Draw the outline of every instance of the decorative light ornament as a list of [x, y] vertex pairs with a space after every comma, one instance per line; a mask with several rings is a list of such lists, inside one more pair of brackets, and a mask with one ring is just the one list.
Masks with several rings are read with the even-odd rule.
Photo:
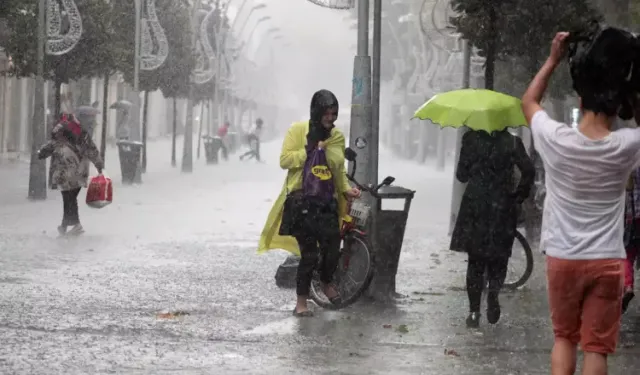
[[[59, 56], [63, 55], [71, 51], [76, 46], [80, 39], [83, 31], [82, 20], [74, 0], [46, 0], [46, 28], [47, 36], [45, 46], [45, 51], [48, 55]], [[70, 26], [68, 30], [63, 36], [62, 31], [63, 20]]]
[[[200, 28], [199, 38], [196, 49], [196, 56], [197, 63], [192, 75], [193, 82], [197, 84], [203, 84], [208, 82], [215, 77], [217, 65], [216, 57], [209, 38], [209, 23], [216, 11], [216, 7], [207, 13], [206, 14], [201, 23]], [[216, 32], [215, 38], [220, 39]], [[205, 11], [201, 9], [200, 13], [205, 13]], [[220, 49], [220, 43], [217, 43], [217, 44]]]
[[[155, 0], [145, 0], [145, 11], [141, 19], [141, 36], [140, 69], [146, 71], [151, 71], [157, 69], [166, 61], [169, 51], [168, 41], [164, 30], [160, 23], [156, 13]], [[157, 48], [154, 54], [154, 37]]]

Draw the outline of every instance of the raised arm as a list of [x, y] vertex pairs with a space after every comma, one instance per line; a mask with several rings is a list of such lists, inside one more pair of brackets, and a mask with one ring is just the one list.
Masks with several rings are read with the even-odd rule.
[[291, 126], [287, 132], [283, 144], [280, 156], [280, 167], [286, 170], [302, 168], [306, 159], [306, 152], [304, 143], [299, 140], [295, 133], [295, 127]]
[[549, 79], [565, 54], [566, 48], [566, 39], [570, 34], [566, 32], [558, 32], [552, 41], [551, 52], [547, 60], [534, 78], [527, 89], [522, 98], [522, 109], [528, 124], [530, 124], [535, 113], [542, 110], [541, 102], [544, 94], [548, 86]]

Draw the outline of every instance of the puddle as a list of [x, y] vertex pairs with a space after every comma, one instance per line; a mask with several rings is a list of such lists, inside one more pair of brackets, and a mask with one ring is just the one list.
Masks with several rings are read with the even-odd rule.
[[15, 277], [3, 277], [5, 278], [0, 278], [0, 283], [9, 284], [24, 284], [28, 283], [29, 280], [23, 278]]
[[298, 324], [298, 319], [292, 316], [293, 317], [281, 320], [260, 325], [250, 330], [244, 331], [241, 335], [291, 335], [297, 332]]
[[245, 358], [244, 356], [236, 353], [228, 353], [223, 355], [223, 358], [230, 359], [241, 359]]

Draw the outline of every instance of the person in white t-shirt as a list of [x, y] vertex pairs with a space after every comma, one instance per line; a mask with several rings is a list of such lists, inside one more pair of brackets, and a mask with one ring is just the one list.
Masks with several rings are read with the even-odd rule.
[[566, 52], [568, 33], [557, 33], [552, 43], [550, 56], [529, 86], [522, 99], [523, 111], [531, 127], [535, 146], [544, 163], [546, 179], [546, 199], [544, 205], [541, 247], [547, 258], [548, 294], [555, 339], [551, 359], [552, 375], [573, 374], [576, 368], [576, 350], [579, 343], [584, 353], [583, 374], [607, 374], [607, 356], [615, 351], [619, 334], [624, 275], [623, 261], [626, 257], [623, 241], [623, 225], [625, 205], [625, 187], [630, 174], [640, 163], [640, 130], [627, 128], [612, 132], [611, 128], [626, 96], [623, 82], [604, 82], [604, 76], [590, 76], [591, 80], [601, 80], [594, 87], [610, 87], [609, 91], [594, 93], [579, 93], [581, 102], [582, 119], [576, 129], [554, 120], [543, 109], [540, 104], [550, 78]]

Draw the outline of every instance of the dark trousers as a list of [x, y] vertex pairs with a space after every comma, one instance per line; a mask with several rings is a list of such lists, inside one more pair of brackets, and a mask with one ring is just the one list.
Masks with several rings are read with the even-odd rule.
[[[508, 267], [509, 258], [505, 257], [495, 257], [489, 258], [481, 256], [469, 254], [466, 283], [471, 312], [479, 312], [481, 303], [482, 294], [487, 281], [489, 285], [489, 297], [493, 298], [497, 297], [505, 281]], [[485, 280], [485, 273], [488, 279]]]
[[297, 272], [297, 296], [308, 296], [314, 271], [318, 265], [320, 254], [322, 254], [322, 264], [320, 264], [320, 278], [322, 282], [327, 284], [331, 282], [340, 258], [340, 245], [341, 241], [337, 210], [333, 207], [330, 208], [318, 209], [311, 208], [301, 227], [295, 237], [298, 242], [301, 254], [301, 258]]
[[257, 159], [256, 160], [260, 161], [260, 141], [258, 137], [254, 135], [249, 135], [248, 137], [249, 147], [250, 145], [250, 150], [241, 156], [241, 159], [254, 157]]
[[72, 226], [80, 224], [78, 208], [78, 203], [77, 199], [81, 188], [66, 191], [62, 191], [63, 203], [63, 215], [62, 226]]

